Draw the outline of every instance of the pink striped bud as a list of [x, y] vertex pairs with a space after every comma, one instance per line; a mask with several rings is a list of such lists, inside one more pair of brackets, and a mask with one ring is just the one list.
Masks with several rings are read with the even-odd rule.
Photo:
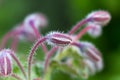
[[57, 32], [52, 32], [47, 35], [48, 40], [47, 38], [48, 45], [49, 44], [54, 46], [55, 45], [60, 46], [64, 46], [69, 45], [72, 41], [72, 39], [69, 35]]
[[34, 13], [29, 15], [25, 18], [24, 23], [25, 30], [27, 30], [29, 32], [33, 32], [33, 30], [34, 29], [30, 28], [31, 26], [31, 22], [35, 27], [36, 29], [40, 29], [38, 28], [43, 27], [47, 25], [47, 19], [46, 18], [43, 14], [39, 13]]
[[8, 49], [4, 49], [0, 51], [0, 73], [4, 76], [10, 75], [12, 71], [12, 64], [11, 66], [12, 62], [10, 54], [10, 50]]
[[101, 54], [94, 46], [94, 45], [88, 42], [78, 42], [80, 43], [76, 43], [72, 44], [76, 46], [79, 47], [80, 51], [83, 53], [83, 57], [91, 60], [95, 62], [97, 62], [101, 60]]
[[91, 18], [92, 22], [93, 22], [99, 25], [104, 26], [111, 20], [111, 15], [106, 11], [101, 10], [99, 11], [95, 11], [91, 13], [87, 16], [87, 18]]
[[101, 35], [102, 31], [101, 26], [94, 23], [87, 23], [89, 24], [85, 27], [92, 27], [87, 31], [89, 35], [96, 38], [97, 37]]

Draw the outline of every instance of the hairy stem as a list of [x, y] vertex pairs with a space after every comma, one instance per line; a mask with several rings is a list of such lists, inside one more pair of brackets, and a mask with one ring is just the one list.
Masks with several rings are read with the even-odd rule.
[[4, 48], [6, 44], [8, 39], [14, 34], [13, 32], [9, 32], [6, 34], [5, 35], [2, 40], [1, 43], [0, 50]]
[[[40, 33], [38, 31], [35, 27], [32, 21], [30, 23], [33, 30], [37, 38], [37, 39], [41, 37]], [[45, 54], [48, 52], [47, 48], [46, 48], [45, 44], [41, 44], [43, 50]]]
[[30, 51], [31, 51], [28, 58], [28, 80], [31, 80], [31, 68], [33, 55], [34, 55], [36, 50], [38, 46], [44, 42], [47, 38], [43, 37], [44, 38], [41, 38], [35, 43]]
[[[91, 19], [84, 19], [81, 21], [77, 23], [79, 24], [77, 24], [70, 30], [68, 34], [70, 35], [74, 33], [77, 29], [89, 21]], [[54, 52], [57, 48], [58, 50], [58, 47], [53, 47], [50, 52], [49, 51], [45, 61], [45, 70], [46, 70], [48, 63], [48, 61], [50, 57]]]
[[82, 37], [91, 27], [92, 26], [88, 26], [84, 28], [75, 36], [75, 41]]
[[24, 69], [22, 65], [18, 59], [15, 55], [14, 53], [9, 54], [11, 55], [13, 59], [14, 59], [21, 70], [25, 78], [27, 79], [27, 77]]
[[[83, 20], [79, 22], [70, 30], [68, 34], [70, 35], [74, 33], [77, 29], [89, 21], [91, 19], [83, 19]], [[48, 54], [46, 58], [45, 65], [45, 70], [46, 70], [48, 63], [48, 61], [50, 57], [57, 48], [58, 50], [58, 47], [53, 47], [49, 53], [48, 51]]]
[[13, 39], [12, 43], [11, 44], [11, 49], [15, 52], [16, 52], [18, 41], [18, 37], [16, 35]]

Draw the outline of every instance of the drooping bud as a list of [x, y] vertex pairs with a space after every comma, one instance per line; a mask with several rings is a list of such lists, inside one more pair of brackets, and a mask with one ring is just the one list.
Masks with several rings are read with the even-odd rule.
[[76, 46], [79, 47], [79, 48], [83, 54], [84, 58], [86, 58], [92, 60], [92, 61], [97, 62], [100, 60], [101, 60], [101, 53], [96, 49], [94, 45], [88, 42], [78, 42], [80, 43], [76, 43], [72, 44]]
[[55, 45], [60, 46], [64, 46], [69, 45], [72, 41], [72, 37], [71, 39], [70, 35], [65, 34], [57, 32], [52, 32], [48, 34], [47, 37], [48, 39], [47, 40], [48, 44], [55, 46]]
[[89, 35], [96, 38], [96, 37], [100, 36], [102, 31], [101, 26], [94, 23], [87, 23], [89, 24], [85, 27], [92, 27], [87, 31]]
[[91, 18], [91, 22], [95, 23], [99, 25], [104, 26], [111, 20], [111, 14], [110, 16], [109, 12], [101, 10], [97, 11], [95, 11], [91, 13], [87, 16], [87, 18]]
[[31, 23], [36, 27], [34, 28], [39, 29], [39, 27], [42, 27], [47, 25], [47, 20], [45, 16], [43, 14], [39, 13], [35, 13], [28, 15], [25, 19], [24, 21], [25, 29], [30, 32], [33, 32], [33, 29], [29, 27], [31, 27]]
[[0, 73], [4, 76], [10, 75], [12, 71], [12, 64], [11, 66], [12, 62], [10, 54], [10, 50], [8, 49], [4, 49], [0, 51]]

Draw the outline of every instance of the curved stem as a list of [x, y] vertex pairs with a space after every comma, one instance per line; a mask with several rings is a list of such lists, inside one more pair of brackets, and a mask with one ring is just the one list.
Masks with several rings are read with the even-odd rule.
[[12, 53], [10, 54], [12, 57], [14, 59], [21, 70], [25, 78], [27, 79], [27, 77], [24, 69], [22, 65], [18, 59], [14, 54], [15, 53], [10, 52]]
[[[37, 38], [37, 39], [41, 37], [40, 33], [38, 31], [35, 27], [33, 23], [33, 21], [31, 21], [30, 24]], [[43, 44], [41, 44], [43, 50], [45, 54], [48, 52], [48, 51], [45, 45]]]
[[10, 76], [18, 80], [24, 80], [22, 78], [17, 75], [12, 73]]
[[91, 27], [92, 26], [88, 26], [84, 28], [75, 36], [75, 41], [82, 37]]
[[11, 44], [11, 49], [15, 52], [16, 52], [18, 41], [18, 37], [16, 35], [13, 39], [12, 43]]
[[45, 63], [44, 68], [45, 66], [44, 71], [45, 73], [47, 68], [47, 67], [49, 63], [49, 60], [50, 58], [57, 49], [58, 47], [57, 46], [53, 48], [47, 53], [45, 60]]
[[31, 80], [31, 71], [32, 59], [35, 52], [38, 46], [44, 42], [44, 40], [45, 42], [47, 38], [46, 37], [42, 37], [44, 38], [41, 38], [35, 43], [30, 51], [31, 51], [28, 58], [28, 80]]
[[5, 35], [2, 40], [1, 43], [0, 49], [3, 49], [5, 47], [7, 40], [15, 33], [13, 32], [9, 32], [6, 34]]
[[11, 37], [17, 36], [21, 31], [16, 30], [12, 30], [14, 31], [11, 31], [6, 34], [5, 35], [2, 40], [1, 43], [0, 50], [4, 48], [7, 42], [7, 40]]
[[89, 21], [90, 21], [90, 18], [86, 19], [86, 18], [76, 24], [69, 32], [70, 35], [74, 33], [77, 29], [80, 29], [78, 28], [85, 24]]

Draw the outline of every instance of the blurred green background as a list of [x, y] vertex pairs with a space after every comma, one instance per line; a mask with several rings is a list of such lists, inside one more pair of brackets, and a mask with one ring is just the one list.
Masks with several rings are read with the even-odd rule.
[[[94, 39], [86, 35], [82, 38], [82, 40], [89, 41], [95, 44], [99, 49], [102, 52], [104, 61], [104, 70], [99, 73], [98, 73], [94, 76], [90, 77], [90, 79], [88, 80], [120, 80], [120, 38], [120, 0], [0, 0], [0, 39], [2, 39], [3, 35], [8, 31], [13, 28], [15, 24], [22, 22], [26, 15], [27, 15], [34, 12], [39, 12], [44, 13], [47, 17], [49, 21], [49, 25], [45, 28], [41, 30], [41, 33], [45, 34], [49, 31], [54, 30], [66, 32], [68, 32], [72, 27], [74, 25], [92, 11], [97, 10], [106, 10], [110, 12], [112, 16], [112, 20], [111, 21], [107, 26], [103, 28], [103, 31], [102, 36], [96, 39]], [[28, 52], [30, 48], [31, 47], [25, 46], [20, 49], [27, 52]], [[60, 79], [63, 80], [63, 78]], [[70, 79], [65, 79], [68, 80]]]

